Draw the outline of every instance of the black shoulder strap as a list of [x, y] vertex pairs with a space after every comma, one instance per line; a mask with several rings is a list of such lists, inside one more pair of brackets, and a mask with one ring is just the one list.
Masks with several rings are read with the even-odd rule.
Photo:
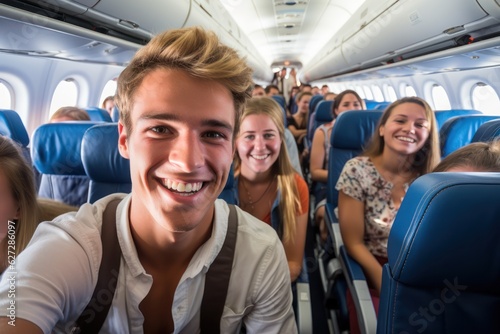
[[103, 215], [101, 236], [102, 246], [102, 259], [99, 269], [98, 280], [90, 301], [76, 322], [76, 327], [72, 329], [72, 333], [79, 334], [93, 334], [98, 333], [106, 318], [113, 299], [118, 280], [118, 276], [121, 256], [121, 249], [119, 245], [116, 228], [116, 210], [118, 205], [121, 200], [117, 199], [108, 203]]
[[238, 226], [238, 219], [236, 210], [233, 204], [228, 206], [230, 210], [229, 215], [227, 233], [224, 243], [220, 252], [210, 267], [206, 274], [204, 292], [200, 313], [200, 328], [202, 334], [213, 333], [220, 333], [220, 322], [224, 307], [230, 278], [232, 269]]

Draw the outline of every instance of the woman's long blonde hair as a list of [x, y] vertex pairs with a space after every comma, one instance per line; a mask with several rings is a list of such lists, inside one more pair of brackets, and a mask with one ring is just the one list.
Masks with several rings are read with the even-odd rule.
[[[18, 219], [14, 219], [15, 241], [15, 251], [17, 256], [26, 248], [38, 224], [44, 220], [51, 220], [62, 213], [77, 210], [77, 208], [56, 201], [50, 200], [37, 199], [37, 195], [33, 170], [25, 158], [19, 146], [9, 138], [0, 135], [0, 169], [8, 181], [12, 195], [18, 207]], [[7, 247], [8, 237], [0, 242], [0, 272], [7, 267], [7, 256], [3, 256], [7, 251]]]
[[[278, 231], [283, 242], [294, 241], [294, 236], [296, 231], [297, 213], [301, 211], [301, 206], [298, 189], [295, 180], [296, 171], [291, 164], [286, 146], [285, 137], [284, 114], [279, 104], [272, 99], [267, 97], [253, 98], [248, 100], [241, 116], [240, 123], [249, 115], [265, 115], [269, 116], [276, 126], [278, 130], [281, 140], [280, 151], [278, 159], [272, 167], [272, 172], [277, 178], [277, 188], [281, 195], [279, 204], [279, 208], [281, 216], [281, 231]], [[239, 176], [241, 171], [241, 159], [236, 152], [234, 160], [234, 166], [235, 176]]]
[[[36, 228], [38, 214], [37, 199], [34, 175], [32, 168], [27, 162], [19, 146], [9, 138], [0, 135], [0, 169], [4, 174], [9, 183], [12, 195], [17, 204], [19, 209], [18, 219], [14, 220], [15, 234], [15, 242], [16, 254], [18, 254], [26, 247]], [[0, 268], [6, 268], [7, 258], [8, 257], [0, 258]], [[1, 248], [0, 252], [5, 252], [7, 249], [7, 237], [1, 244]]]

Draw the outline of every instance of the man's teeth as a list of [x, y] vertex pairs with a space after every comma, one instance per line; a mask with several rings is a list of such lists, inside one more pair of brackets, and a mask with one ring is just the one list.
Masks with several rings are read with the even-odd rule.
[[188, 193], [192, 192], [196, 192], [200, 190], [203, 184], [202, 182], [190, 183], [184, 183], [167, 180], [164, 184], [168, 189], [173, 190], [180, 192], [184, 192]]

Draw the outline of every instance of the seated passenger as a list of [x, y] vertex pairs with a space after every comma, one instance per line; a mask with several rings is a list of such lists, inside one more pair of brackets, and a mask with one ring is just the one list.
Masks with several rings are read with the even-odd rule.
[[114, 105], [114, 96], [109, 96], [104, 99], [104, 100], [101, 108], [105, 110], [112, 116]]
[[447, 156], [434, 168], [433, 172], [500, 172], [500, 139], [488, 142], [475, 142], [467, 145], [456, 150]]
[[269, 98], [260, 98], [248, 100], [241, 119], [241, 125], [236, 141], [236, 150], [234, 166], [238, 194], [237, 198], [240, 207], [254, 216], [273, 227], [277, 232], [284, 246], [290, 272], [291, 282], [295, 281], [301, 272], [305, 243], [309, 200], [308, 187], [303, 178], [295, 171], [291, 165], [284, 140], [284, 129], [283, 116], [280, 106], [273, 100]]
[[63, 213], [78, 209], [58, 202], [41, 199], [37, 199], [33, 170], [25, 160], [19, 146], [14, 142], [6, 137], [0, 135], [0, 276], [15, 258], [7, 255], [18, 255], [24, 250], [31, 238], [39, 222], [46, 220], [50, 220]]
[[[4, 277], [0, 282], [0, 328], [1, 334], [20, 333], [59, 333], [80, 332], [74, 320], [93, 321], [87, 315], [106, 310], [94, 333], [236, 333], [245, 325], [247, 333], [298, 333], [293, 313], [289, 274], [284, 250], [274, 230], [244, 211], [217, 198], [224, 188], [231, 169], [236, 135], [242, 110], [251, 93], [252, 71], [236, 51], [222, 44], [215, 33], [195, 27], [172, 29], [157, 35], [145, 46], [139, 50], [117, 80], [116, 102], [120, 112], [118, 148], [122, 156], [130, 160], [132, 190], [131, 194], [112, 194], [92, 204], [84, 204], [77, 213], [64, 215], [39, 225], [29, 245], [16, 260], [16, 306], [15, 326], [9, 325], [9, 281]], [[109, 268], [112, 276], [103, 299], [101, 289], [95, 291], [100, 272], [101, 257], [118, 254], [118, 274]], [[117, 238], [116, 248], [104, 253], [101, 235], [108, 227], [117, 229], [108, 236]], [[233, 260], [222, 266], [215, 266], [220, 252]], [[231, 279], [226, 275], [214, 275], [214, 265], [218, 272], [229, 272]], [[93, 294], [98, 303], [90, 302], [89, 309], [82, 315]], [[111, 217], [102, 215], [109, 204]], [[113, 293], [111, 287], [115, 277], [119, 279]], [[232, 247], [225, 246], [225, 241], [232, 242]]]
[[318, 226], [320, 231], [321, 238], [324, 242], [327, 237], [327, 231], [324, 220], [326, 199], [326, 186], [328, 170], [328, 164], [330, 145], [330, 140], [331, 132], [337, 116], [341, 113], [348, 110], [359, 110], [364, 109], [364, 105], [363, 101], [356, 91], [350, 90], [346, 90], [337, 95], [332, 106], [333, 121], [329, 123], [321, 125], [315, 130], [311, 147], [310, 162], [310, 172], [312, 181], [319, 182], [314, 191], [316, 205], [314, 217], [316, 226]]
[[[410, 183], [419, 176], [431, 171], [438, 162], [440, 157], [438, 133], [434, 113], [426, 101], [416, 97], [407, 97], [394, 102], [384, 111], [369, 144], [361, 155], [348, 161], [344, 167], [336, 186], [339, 193], [338, 216], [343, 241], [349, 255], [362, 266], [369, 285], [376, 312], [378, 311], [378, 297], [380, 292], [382, 276], [382, 265], [387, 262], [387, 242], [392, 223]], [[349, 312], [351, 333], [359, 332], [356, 314], [350, 294], [348, 293]]]
[[297, 95], [296, 101], [297, 105], [297, 112], [291, 116], [287, 118], [288, 129], [291, 131], [296, 141], [299, 153], [301, 163], [301, 167], [304, 160], [308, 153], [308, 149], [305, 145], [305, 138], [307, 134], [307, 123], [309, 116], [309, 107], [310, 101], [312, 97], [312, 93], [308, 92], [302, 92]]
[[252, 97], [259, 97], [266, 96], [266, 93], [264, 89], [261, 85], [255, 84], [252, 91]]
[[85, 110], [75, 107], [68, 106], [66, 107], [62, 107], [57, 110], [50, 118], [49, 123], [54, 123], [66, 121], [90, 121], [90, 118], [88, 114]]

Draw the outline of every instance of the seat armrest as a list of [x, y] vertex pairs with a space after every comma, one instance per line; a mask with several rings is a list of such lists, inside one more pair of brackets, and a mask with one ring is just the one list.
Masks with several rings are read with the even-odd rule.
[[355, 304], [360, 331], [364, 334], [375, 334], [377, 327], [377, 320], [368, 285], [363, 271], [360, 265], [348, 255], [344, 245], [340, 246], [340, 260], [347, 283]]

